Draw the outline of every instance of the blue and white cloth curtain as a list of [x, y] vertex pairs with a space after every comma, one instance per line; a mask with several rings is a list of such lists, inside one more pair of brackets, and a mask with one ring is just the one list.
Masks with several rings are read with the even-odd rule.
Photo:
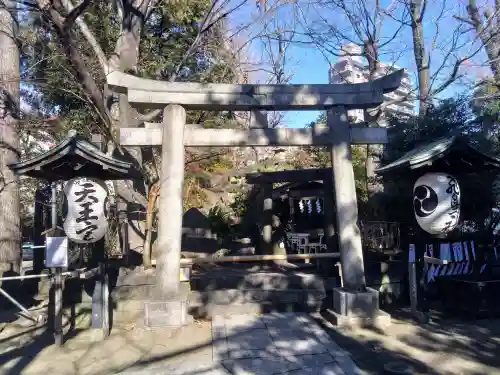
[[[446, 243], [439, 244], [439, 249], [435, 249], [433, 244], [427, 244], [425, 254], [430, 257], [435, 257], [450, 262], [449, 264], [439, 265], [430, 264], [426, 269], [426, 282], [429, 283], [435, 281], [436, 276], [468, 275], [473, 273], [476, 268], [479, 274], [483, 273], [487, 265], [488, 264], [477, 264], [476, 261], [478, 259], [475, 246], [474, 241], [466, 241], [462, 242]], [[497, 248], [492, 248], [494, 260], [498, 260]]]

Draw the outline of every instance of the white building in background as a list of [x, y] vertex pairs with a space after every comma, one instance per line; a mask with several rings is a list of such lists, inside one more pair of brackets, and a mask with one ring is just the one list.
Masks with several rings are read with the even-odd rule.
[[[355, 44], [347, 44], [341, 48], [341, 55], [336, 63], [331, 67], [329, 80], [331, 84], [354, 83], [359, 83], [368, 81], [369, 75], [368, 67], [361, 55], [362, 51], [361, 47]], [[415, 114], [416, 101], [405, 100], [397, 103], [388, 105], [383, 112], [394, 114], [401, 116], [409, 116]], [[396, 91], [384, 95], [387, 102], [402, 98], [408, 95], [414, 88], [406, 69], [400, 86]], [[382, 76], [402, 68], [389, 64], [381, 63], [375, 76]], [[349, 116], [353, 118], [355, 122], [364, 122], [364, 114], [362, 109], [357, 109], [348, 111]]]

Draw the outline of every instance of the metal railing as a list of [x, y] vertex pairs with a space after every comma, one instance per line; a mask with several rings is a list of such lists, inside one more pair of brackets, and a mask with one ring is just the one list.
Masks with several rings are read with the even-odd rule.
[[[0, 293], [23, 312], [22, 316], [35, 323], [35, 325], [44, 325], [47, 321], [47, 316], [43, 313], [35, 316], [24, 306], [0, 286]], [[0, 277], [0, 281], [6, 281], [17, 280], [30, 279], [48, 277], [51, 275], [45, 274], [41, 274], [39, 275], [13, 276]]]
[[[54, 298], [52, 302], [54, 306], [54, 316], [52, 317], [54, 322], [54, 335], [56, 345], [63, 345], [62, 319], [62, 292], [64, 284], [64, 280], [72, 278], [87, 279], [97, 277], [96, 284], [92, 298], [92, 328], [99, 328], [103, 330], [103, 336], [106, 337], [109, 333], [109, 283], [105, 265], [101, 262], [98, 267], [90, 269], [85, 268], [62, 272], [60, 268], [49, 272], [35, 275], [30, 275], [10, 276], [0, 277], [1, 282], [7, 281], [33, 279], [49, 278], [54, 289]], [[21, 310], [21, 316], [31, 321], [38, 326], [46, 324], [49, 318], [46, 314], [42, 313], [35, 315], [24, 306], [4, 289], [0, 286], [0, 294]]]

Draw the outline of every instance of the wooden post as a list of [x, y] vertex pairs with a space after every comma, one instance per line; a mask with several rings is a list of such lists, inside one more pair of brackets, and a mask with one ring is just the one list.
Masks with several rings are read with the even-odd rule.
[[262, 236], [263, 250], [264, 254], [272, 254], [272, 216], [273, 212], [272, 189], [272, 184], [267, 184], [263, 186], [263, 229]]
[[332, 252], [336, 250], [334, 241], [335, 237], [335, 211], [333, 193], [333, 189], [332, 182], [330, 178], [325, 178], [323, 181], [324, 190], [323, 199], [323, 205], [324, 227], [324, 239], [327, 246], [327, 251]]
[[[33, 220], [33, 246], [44, 246], [45, 244], [44, 238], [41, 233], [45, 230], [44, 225], [43, 213], [45, 208], [44, 205], [47, 201], [41, 189], [39, 187], [35, 193], [34, 215]], [[39, 274], [43, 271], [44, 267], [44, 259], [45, 253], [44, 249], [40, 248], [33, 248], [33, 274]]]
[[63, 334], [62, 321], [63, 291], [63, 282], [62, 269], [59, 267], [55, 268], [53, 283], [54, 293], [54, 335], [55, 345], [62, 346], [64, 342]]
[[416, 259], [416, 252], [414, 244], [410, 244], [409, 247], [408, 265], [409, 277], [410, 302], [412, 315], [417, 318], [419, 314], [418, 307], [418, 287], [417, 282]]
[[289, 223], [291, 226], [291, 230], [294, 231], [295, 225], [295, 202], [293, 197], [292, 197], [289, 192], [288, 196], [289, 206]]
[[110, 321], [109, 290], [109, 278], [107, 272], [106, 266], [103, 262], [99, 262], [98, 269], [98, 274], [92, 298], [92, 328], [100, 330], [100, 338], [103, 339], [110, 335]]
[[[54, 275], [52, 288], [53, 290], [54, 317], [53, 315], [54, 323], [54, 333], [55, 345], [62, 346], [64, 342], [63, 329], [63, 323], [62, 321], [63, 317], [62, 313], [63, 303], [63, 292], [64, 284], [61, 267], [56, 267], [53, 271]], [[57, 205], [57, 184], [52, 182], [51, 189], [51, 221], [52, 229], [56, 229], [58, 224]], [[57, 235], [57, 230], [51, 233], [51, 235]]]
[[168, 106], [164, 109], [163, 118], [162, 157], [161, 164], [161, 177], [158, 218], [159, 218], [158, 231], [157, 277], [157, 289], [158, 297], [162, 299], [174, 297], [179, 293], [179, 284], [183, 210], [184, 155], [184, 129], [186, 122], [186, 110], [181, 106], [173, 104]]
[[357, 224], [358, 212], [354, 175], [350, 145], [350, 125], [348, 120], [346, 107], [337, 106], [327, 111], [327, 123], [334, 140], [331, 149], [333, 180], [336, 210], [337, 234], [342, 270], [342, 276], [345, 289], [352, 291], [364, 291], [366, 286], [365, 279], [362, 246], [360, 232]]
[[[327, 252], [338, 252], [338, 247], [335, 241], [335, 208], [333, 194], [332, 178], [329, 173], [328, 177], [323, 178], [323, 186], [324, 190], [323, 195], [323, 205], [324, 235], [323, 240], [327, 247]], [[336, 272], [340, 272], [341, 268], [340, 266], [337, 270], [334, 263], [330, 262], [323, 262], [320, 263], [320, 269], [323, 274], [331, 276]]]

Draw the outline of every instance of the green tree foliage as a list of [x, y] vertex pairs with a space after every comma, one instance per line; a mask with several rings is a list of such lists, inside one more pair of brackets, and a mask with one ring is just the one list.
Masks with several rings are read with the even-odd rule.
[[498, 143], [498, 134], [500, 123], [500, 93], [499, 86], [491, 82], [486, 81], [479, 85], [477, 89], [474, 91], [472, 105], [472, 110], [477, 117], [478, 123], [482, 124], [483, 136], [488, 139], [497, 138]]
[[389, 143], [386, 147], [384, 161], [394, 160], [400, 157], [405, 153], [424, 143], [432, 141], [438, 138], [453, 135], [464, 135], [477, 142], [481, 141], [480, 124], [475, 123], [473, 115], [471, 111], [468, 99], [464, 97], [445, 100], [440, 105], [430, 108], [426, 116], [421, 117], [401, 118], [394, 117], [389, 120], [388, 131]]
[[226, 210], [219, 206], [215, 206], [210, 209], [208, 213], [207, 218], [210, 224], [211, 230], [216, 235], [220, 238], [222, 238], [230, 233], [231, 223], [231, 219], [230, 212]]
[[[366, 157], [366, 147], [358, 145], [352, 145], [351, 150], [357, 195], [359, 203], [366, 202], [368, 198], [366, 168], [365, 169]], [[304, 165], [303, 168], [318, 168], [331, 166], [331, 156], [325, 147], [309, 147], [304, 150], [306, 154], [310, 155], [310, 159], [304, 164], [310, 164], [308, 166]], [[316, 120], [307, 125], [309, 127], [313, 127], [318, 124], [326, 125], [326, 113], [321, 113]]]
[[[218, 22], [200, 36], [199, 25], [212, 3], [207, 0], [186, 0], [174, 2], [168, 0], [159, 2], [143, 25], [140, 42], [140, 57], [137, 70], [130, 73], [142, 77], [168, 81], [175, 75], [177, 81], [232, 83], [236, 76], [236, 62], [225, 39], [223, 22]], [[68, 60], [62, 45], [50, 21], [39, 12], [31, 12], [21, 22], [21, 38], [23, 45], [23, 79], [26, 84], [23, 91], [23, 98], [31, 106], [32, 111], [44, 115], [53, 115], [59, 117], [58, 127], [50, 130], [58, 140], [64, 137], [69, 129], [76, 129], [79, 133], [87, 136], [95, 132], [107, 133], [102, 127], [105, 122], [100, 116], [84, 87], [79, 72]], [[187, 208], [200, 206], [205, 196], [201, 186], [208, 178], [207, 173], [231, 166], [227, 157], [229, 149], [186, 149], [187, 173], [185, 190], [196, 191], [192, 202], [187, 202]], [[106, 56], [112, 56], [120, 32], [121, 22], [114, 2], [93, 1], [82, 16]], [[105, 78], [97, 57], [78, 26], [73, 26], [71, 33], [90, 73], [99, 86], [105, 89]], [[209, 128], [236, 127], [237, 123], [226, 114], [218, 112], [187, 111], [187, 123], [202, 123]], [[160, 161], [158, 155], [148, 152], [143, 162], [148, 172], [148, 182], [152, 183], [158, 178], [157, 167]]]
[[[203, 38], [198, 48], [186, 58], [183, 58], [199, 34], [198, 25], [210, 5], [208, 0], [186, 0], [178, 2], [161, 1], [145, 23], [141, 39], [139, 68], [134, 74], [142, 77], [167, 80], [182, 65], [178, 80], [183, 81], [228, 83], [233, 82], [235, 75], [234, 59], [224, 44], [223, 27], [213, 27]], [[84, 133], [96, 131], [96, 125], [101, 122], [81, 84], [78, 73], [66, 59], [59, 41], [50, 23], [40, 13], [31, 13], [23, 23], [22, 38], [25, 45], [23, 60], [23, 78], [29, 84], [23, 94], [31, 106], [45, 113], [54, 113], [64, 119], [64, 125], [69, 128], [75, 128]], [[93, 2], [85, 13], [85, 19], [107, 57], [113, 53], [120, 25], [113, 2]], [[96, 56], [78, 28], [74, 27], [72, 32], [91, 74], [100, 86], [104, 86], [105, 78], [99, 66]], [[197, 112], [188, 112], [188, 123], [206, 122], [211, 124], [223, 121], [221, 114]]]
[[[43, 17], [42, 13], [30, 12], [21, 25], [21, 39], [23, 44], [22, 71], [24, 85], [22, 93], [24, 101], [30, 105], [32, 112], [44, 115], [55, 115], [62, 119], [57, 129], [51, 129], [54, 135], [61, 139], [69, 129], [74, 129], [85, 135], [98, 130], [101, 121], [85, 92], [81, 84], [78, 71], [67, 61], [60, 42], [47, 19]], [[118, 34], [118, 25], [113, 22], [111, 5], [90, 6], [88, 21], [91, 30], [99, 31], [95, 35], [105, 52], [110, 53], [113, 49], [112, 44], [114, 39]], [[82, 54], [94, 77], [102, 86], [105, 82], [93, 52], [79, 32], [75, 27], [73, 33]], [[98, 19], [97, 14], [102, 14], [102, 19]]]

